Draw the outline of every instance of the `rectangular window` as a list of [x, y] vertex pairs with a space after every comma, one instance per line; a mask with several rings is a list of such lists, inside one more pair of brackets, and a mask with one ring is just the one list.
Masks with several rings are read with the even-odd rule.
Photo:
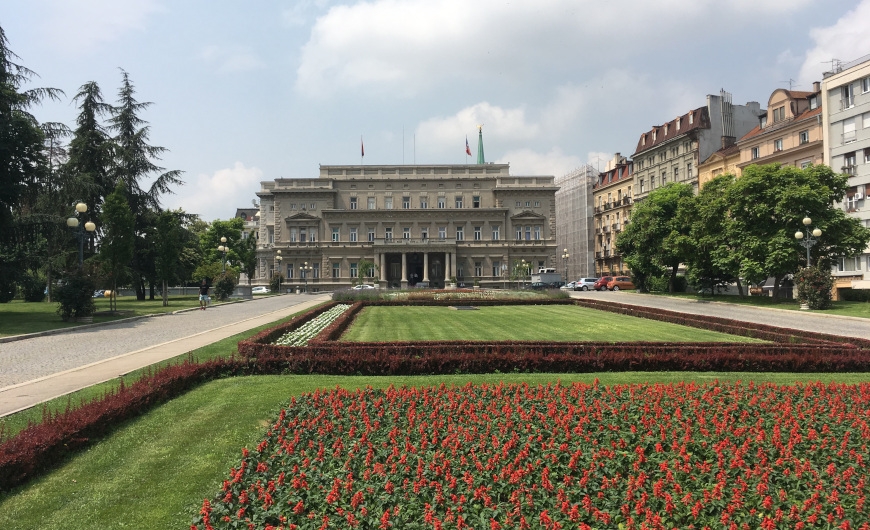
[[870, 92], [870, 77], [866, 77], [861, 80], [862, 92], [862, 93], [866, 93]]
[[639, 182], [639, 186], [640, 190], [639, 193], [641, 193], [641, 194], [645, 192], [645, 183], [644, 179], [640, 179]]
[[405, 209], [410, 209], [410, 206], [411, 200], [409, 196], [403, 196], [402, 201], [402, 208]]
[[859, 257], [846, 257], [844, 258], [840, 258], [838, 264], [838, 270], [841, 272], [850, 272], [857, 271], [859, 266]]
[[446, 239], [446, 227], [444, 226], [439, 226], [438, 229], [438, 235], [439, 239]]
[[865, 148], [864, 151], [864, 163], [870, 163], [870, 148]]
[[351, 197], [350, 200], [350, 209], [352, 210], [356, 210], [357, 208], [357, 197]]
[[807, 131], [801, 131], [799, 134], [799, 142], [800, 144], [804, 144], [809, 143], [809, 132]]
[[356, 263], [350, 263], [350, 277], [353, 278], [357, 278], [358, 276], [358, 264]]
[[843, 173], [847, 174], [851, 176], [855, 176], [857, 172], [856, 163], [856, 156], [855, 152], [851, 152], [844, 155], [844, 164], [842, 168]]
[[870, 112], [865, 112], [867, 113], [862, 114], [862, 118], [863, 128], [870, 128]]
[[291, 206], [291, 210], [296, 210], [297, 208], [297, 207], [296, 203], [291, 203], [290, 208]]
[[751, 148], [751, 159], [755, 159], [759, 158], [759, 147], [755, 147]]
[[393, 198], [391, 197], [385, 197], [385, 209], [389, 209], [389, 210], [393, 209]]
[[479, 241], [483, 238], [482, 237], [481, 227], [475, 225], [474, 230], [474, 239], [475, 241]]
[[297, 229], [295, 228], [291, 228], [290, 231], [290, 242], [297, 242], [298, 237], [297, 234]]
[[463, 241], [464, 239], [464, 227], [457, 227], [456, 230], [456, 240], [459, 241]]
[[531, 230], [531, 226], [525, 226], [525, 239], [526, 241], [530, 241], [532, 232]]
[[473, 208], [480, 208], [480, 197], [478, 196], [473, 196], [472, 201]]
[[420, 208], [423, 209], [427, 209], [428, 207], [428, 201], [427, 197], [421, 197], [420, 200]]
[[459, 209], [463, 208], [463, 197], [461, 196], [456, 196], [455, 199], [455, 208]]
[[370, 242], [374, 242], [375, 238], [375, 229], [373, 228], [368, 228], [367, 235], [368, 241]]
[[525, 207], [531, 207], [531, 201], [525, 201]]
[[333, 263], [332, 266], [332, 278], [339, 278], [340, 276], [340, 264], [338, 263]]
[[286, 279], [293, 279], [294, 277], [294, 266], [291, 262], [287, 264]]
[[355, 227], [353, 227], [349, 229], [350, 242], [357, 242], [358, 229]]
[[774, 123], [776, 123], [784, 120], [785, 118], [784, 110], [784, 106], [774, 109]]
[[517, 208], [521, 207], [521, 201], [516, 201], [515, 205]]
[[310, 203], [310, 210], [316, 210], [316, 203]]
[[500, 227], [499, 225], [496, 225], [492, 226], [492, 240], [497, 242], [500, 238]]
[[376, 209], [376, 201], [375, 197], [368, 197], [367, 200], [367, 209], [372, 210]]
[[775, 153], [777, 151], [782, 151], [783, 149], [783, 143], [782, 139], [775, 139], [773, 143]]
[[313, 266], [313, 278], [315, 278], [316, 279], [320, 277], [320, 263], [314, 263]]
[[309, 241], [314, 242], [318, 241], [317, 240], [317, 232], [315, 229], [311, 229], [311, 231]]
[[492, 264], [492, 275], [493, 277], [497, 277], [501, 275], [502, 274], [500, 261], [493, 261]]
[[445, 197], [438, 197], [437, 203], [438, 209], [445, 209], [446, 207], [446, 201]]
[[403, 227], [403, 239], [410, 239], [410, 231], [411, 231], [410, 227]]
[[474, 276], [478, 278], [482, 276], [482, 262], [476, 261], [474, 264]]
[[673, 168], [673, 181], [676, 182], [679, 180], [679, 168], [675, 168], [677, 167]]
[[849, 143], [857, 141], [856, 130], [856, 121], [855, 116], [847, 119], [843, 120], [843, 143]]
[[811, 165], [812, 165], [812, 160], [805, 160], [800, 162], [800, 167], [801, 169], [805, 169]]
[[393, 237], [393, 234], [392, 227], [389, 227], [385, 228], [385, 240], [387, 241], [391, 241]]
[[425, 228], [421, 228], [421, 238], [424, 240], [428, 239], [428, 228], [424, 227]]
[[841, 88], [841, 110], [843, 110], [854, 107], [855, 102], [854, 99], [854, 87], [851, 83]]
[[522, 240], [522, 226], [518, 226], [516, 229], [516, 240]]
[[813, 96], [809, 98], [809, 106], [810, 110], [812, 110], [818, 107], [818, 96]]
[[334, 242], [338, 242], [339, 240], [339, 235], [340, 231], [339, 227], [332, 227], [332, 241]]
[[691, 179], [694, 177], [693, 170], [693, 165], [692, 163], [688, 163], [686, 169], [686, 179]]
[[534, 229], [534, 239], [537, 241], [541, 240], [541, 226], [535, 226]]

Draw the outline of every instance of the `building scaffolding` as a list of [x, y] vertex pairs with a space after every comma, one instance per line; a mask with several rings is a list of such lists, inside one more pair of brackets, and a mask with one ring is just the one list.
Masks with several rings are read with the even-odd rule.
[[581, 277], [594, 277], [594, 250], [592, 214], [593, 210], [593, 186], [597, 179], [598, 173], [593, 166], [586, 164], [563, 176], [556, 178], [555, 183], [559, 188], [555, 195], [557, 225], [556, 230], [556, 239], [560, 253], [567, 248], [569, 256], [567, 266], [569, 277], [565, 279], [566, 283]]

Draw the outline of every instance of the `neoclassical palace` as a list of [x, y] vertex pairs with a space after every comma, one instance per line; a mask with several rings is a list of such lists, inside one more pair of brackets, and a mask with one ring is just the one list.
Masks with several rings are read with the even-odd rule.
[[499, 287], [510, 281], [511, 271], [525, 262], [532, 269], [556, 266], [558, 253], [555, 237], [555, 185], [553, 176], [511, 176], [508, 164], [487, 163], [460, 165], [387, 165], [321, 166], [318, 178], [282, 178], [261, 183], [257, 283], [265, 283], [279, 270], [283, 272], [286, 289], [307, 288], [310, 292], [353, 286], [362, 267], [366, 282], [385, 288], [402, 288], [425, 285], [442, 289], [454, 277], [459, 284]]

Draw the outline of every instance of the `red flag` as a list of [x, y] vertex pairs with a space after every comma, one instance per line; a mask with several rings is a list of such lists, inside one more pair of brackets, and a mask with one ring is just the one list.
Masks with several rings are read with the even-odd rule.
[[361, 157], [364, 157], [364, 146], [362, 136], [361, 139]]
[[466, 148], [465, 150], [467, 155], [470, 156], [471, 156], [472, 153], [471, 153], [468, 141], [466, 136]]

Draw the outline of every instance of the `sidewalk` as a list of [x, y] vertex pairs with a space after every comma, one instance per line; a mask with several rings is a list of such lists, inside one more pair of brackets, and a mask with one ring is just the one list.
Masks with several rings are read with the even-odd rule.
[[[175, 357], [234, 335], [272, 322], [330, 300], [328, 295], [306, 297], [304, 301], [273, 311], [227, 324], [152, 346], [132, 351], [24, 382], [0, 388], [0, 417], [8, 415], [40, 404], [47, 401], [96, 384], [111, 380], [141, 368]], [[111, 329], [111, 325], [100, 326], [105, 329]], [[72, 327], [71, 332], [77, 329]]]

